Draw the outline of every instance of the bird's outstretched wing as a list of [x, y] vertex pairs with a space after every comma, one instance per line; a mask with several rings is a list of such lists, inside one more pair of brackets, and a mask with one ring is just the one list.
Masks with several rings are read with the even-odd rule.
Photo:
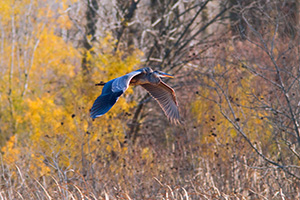
[[115, 104], [118, 99], [127, 89], [132, 78], [143, 72], [140, 70], [136, 70], [138, 71], [135, 71], [115, 79], [111, 80], [104, 85], [101, 95], [96, 99], [90, 111], [90, 116], [94, 119], [101, 116], [110, 110], [114, 104]]
[[165, 114], [171, 122], [172, 122], [176, 124], [182, 123], [180, 121], [180, 117], [178, 109], [178, 105], [175, 94], [174, 90], [172, 88], [162, 81], [161, 80], [159, 84], [146, 84], [140, 85], [144, 88], [151, 94], [151, 96], [155, 98], [164, 112]]

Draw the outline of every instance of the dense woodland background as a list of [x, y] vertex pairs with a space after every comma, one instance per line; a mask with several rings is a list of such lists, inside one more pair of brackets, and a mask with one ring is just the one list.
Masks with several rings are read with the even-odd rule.
[[[0, 110], [0, 199], [300, 199], [300, 85], [299, 0], [230, 0], [226, 1], [204, 0], [1, 0], [0, 5]], [[170, 124], [157, 103], [140, 87], [131, 87], [107, 114], [92, 121], [88, 114], [95, 98], [101, 93], [101, 87], [96, 87], [95, 83], [112, 79], [146, 66], [175, 75], [175, 79], [165, 81], [175, 89], [184, 123], [178, 126]]]

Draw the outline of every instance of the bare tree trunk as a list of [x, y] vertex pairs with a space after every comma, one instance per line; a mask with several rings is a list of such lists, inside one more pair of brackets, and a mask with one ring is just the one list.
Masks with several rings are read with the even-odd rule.
[[[128, 23], [133, 19], [135, 12], [137, 8], [138, 3], [139, 5], [140, 0], [131, 0], [130, 3], [125, 2], [120, 2], [119, 5], [120, 8], [123, 13], [125, 13], [124, 18], [121, 22], [121, 27], [118, 28], [116, 34], [117, 35], [116, 38], [117, 39], [116, 44], [115, 50], [116, 52], [119, 48], [119, 45], [125, 30], [128, 26]], [[129, 43], [132, 43], [132, 37], [129, 37]]]
[[[98, 4], [97, 0], [87, 0], [87, 6], [85, 15], [86, 19], [85, 34], [84, 32], [82, 44], [84, 48], [84, 52], [82, 57], [81, 68], [82, 66], [83, 78], [85, 80], [89, 80], [91, 75], [90, 70], [92, 62], [89, 59], [89, 55], [94, 55], [94, 51], [92, 49], [93, 45], [92, 42], [96, 41], [96, 32], [97, 28], [96, 25], [98, 20], [97, 16]], [[90, 163], [87, 158], [86, 156], [87, 156], [84, 152], [84, 147], [88, 144], [83, 141], [82, 140], [81, 149], [81, 155], [82, 173], [84, 178], [88, 180], [89, 176], [93, 177], [93, 174], [90, 174]], [[86, 133], [87, 132], [82, 132], [82, 137], [84, 137]], [[89, 81], [84, 81], [87, 82]]]
[[97, 26], [96, 28], [97, 20], [97, 15], [98, 5], [97, 0], [87, 0], [86, 17], [86, 31], [82, 41], [85, 52], [84, 50], [81, 66], [82, 64], [83, 75], [85, 76], [89, 74], [90, 73], [90, 69], [89, 69], [91, 64], [89, 60], [88, 59], [88, 54], [94, 54], [93, 50], [92, 52], [91, 50], [92, 46], [92, 42], [96, 40], [96, 35]]
[[15, 64], [15, 52], [16, 34], [15, 19], [14, 12], [12, 12], [11, 21], [11, 29], [12, 34], [11, 49], [11, 62], [9, 74], [9, 79], [8, 98], [10, 110], [11, 124], [13, 132], [13, 135], [15, 132], [15, 127], [14, 110], [13, 99], [12, 95], [13, 85], [14, 64]]

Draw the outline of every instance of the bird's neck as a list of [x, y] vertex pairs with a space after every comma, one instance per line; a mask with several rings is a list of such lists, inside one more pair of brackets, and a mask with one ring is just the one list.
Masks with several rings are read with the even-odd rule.
[[149, 73], [151, 74], [147, 74], [147, 78], [148, 82], [152, 83], [153, 84], [158, 84], [160, 82], [160, 78], [156, 75], [153, 73]]

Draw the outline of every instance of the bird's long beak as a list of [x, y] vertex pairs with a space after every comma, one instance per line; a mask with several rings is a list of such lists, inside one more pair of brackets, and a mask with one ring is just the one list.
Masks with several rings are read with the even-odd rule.
[[174, 78], [174, 76], [170, 74], [164, 72], [160, 72], [161, 76], [164, 77]]

